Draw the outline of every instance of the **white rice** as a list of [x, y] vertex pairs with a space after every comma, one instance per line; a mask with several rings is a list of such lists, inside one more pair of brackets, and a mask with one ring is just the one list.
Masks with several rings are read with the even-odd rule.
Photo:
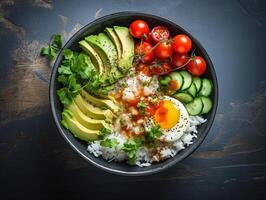
[[[193, 143], [193, 139], [197, 137], [197, 126], [201, 125], [201, 124], [206, 122], [206, 119], [199, 116], [190, 116], [189, 120], [189, 124], [187, 129], [184, 133], [182, 137], [178, 140], [161, 149], [160, 152], [160, 157], [164, 159], [171, 158], [169, 157], [174, 157], [177, 153]], [[127, 139], [121, 134], [115, 132], [105, 137], [110, 139], [115, 138], [120, 143], [116, 147], [112, 148], [101, 147], [100, 142], [102, 141], [95, 141], [88, 144], [87, 150], [95, 156], [97, 157], [102, 156], [106, 160], [113, 160], [119, 162], [127, 160], [127, 154], [122, 151], [123, 145]], [[158, 161], [158, 158], [154, 156], [151, 159], [148, 154], [148, 149], [145, 147], [140, 147], [137, 152], [136, 166], [137, 165], [141, 167], [145, 167], [150, 166], [152, 162]]]

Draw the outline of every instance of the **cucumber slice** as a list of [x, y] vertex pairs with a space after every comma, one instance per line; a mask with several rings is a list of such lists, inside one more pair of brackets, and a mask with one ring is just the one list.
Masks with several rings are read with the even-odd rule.
[[177, 93], [173, 95], [176, 99], [180, 100], [181, 102], [188, 103], [192, 101], [193, 101], [193, 96], [192, 96], [188, 93], [180, 92], [182, 93]]
[[202, 112], [203, 106], [203, 104], [201, 98], [197, 97], [193, 100], [193, 101], [185, 105], [186, 108], [190, 116], [191, 115], [198, 115]]
[[194, 83], [191, 84], [191, 85], [186, 91], [194, 97], [196, 96], [197, 92], [197, 91], [196, 87]]
[[195, 85], [198, 93], [201, 89], [202, 85], [202, 80], [198, 77], [193, 77], [193, 82]]
[[174, 72], [170, 73], [170, 78], [171, 76], [172, 80], [176, 80], [178, 82], [179, 88], [180, 89], [183, 85], [184, 81], [183, 78], [180, 73], [176, 71], [177, 72]]
[[203, 79], [202, 82], [202, 86], [200, 92], [199, 90], [199, 95], [204, 96], [209, 96], [211, 94], [212, 90], [212, 82], [208, 79]]
[[207, 114], [212, 108], [212, 100], [208, 97], [202, 96], [200, 97], [203, 104], [203, 108], [201, 112], [201, 114]]
[[184, 82], [181, 88], [181, 90], [185, 90], [191, 86], [192, 82], [192, 76], [186, 71], [181, 71], [180, 73], [183, 78]]

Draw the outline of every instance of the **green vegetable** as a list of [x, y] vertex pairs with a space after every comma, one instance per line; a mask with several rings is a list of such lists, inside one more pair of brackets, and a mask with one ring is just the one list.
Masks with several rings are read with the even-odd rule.
[[100, 136], [99, 134], [100, 138], [103, 138], [110, 134], [111, 134], [111, 130], [107, 128], [103, 127], [100, 131]]
[[159, 81], [160, 85], [164, 86], [168, 86], [168, 85], [171, 80], [171, 78], [169, 76], [166, 76], [162, 77]]
[[138, 108], [141, 113], [144, 113], [146, 108], [146, 104], [145, 103], [140, 101], [137, 105]]
[[41, 54], [42, 56], [46, 56], [49, 60], [53, 60], [56, 56], [59, 51], [62, 47], [62, 38], [60, 34], [56, 34], [52, 36], [49, 44], [47, 47], [43, 47], [41, 50]]
[[114, 138], [110, 139], [108, 138], [100, 142], [100, 145], [104, 147], [112, 148], [117, 146], [119, 143], [117, 140], [117, 139]]
[[142, 144], [141, 140], [137, 139], [133, 140], [128, 140], [126, 143], [125, 142], [123, 147], [122, 150], [127, 153], [128, 157], [128, 164], [133, 165], [135, 164], [137, 156], [136, 154], [138, 149], [141, 145]]
[[156, 126], [151, 127], [151, 129], [145, 133], [145, 139], [149, 142], [151, 142], [155, 140], [155, 139], [159, 139], [163, 134], [161, 130], [160, 131], [160, 126], [158, 125], [154, 125]]
[[63, 57], [62, 64], [58, 69], [59, 75], [57, 81], [63, 85], [63, 87], [57, 91], [57, 93], [61, 102], [66, 105], [70, 104], [77, 94], [78, 94], [79, 90], [85, 87], [92, 91], [98, 89], [100, 84], [99, 78], [93, 65], [91, 61], [89, 56], [83, 53], [78, 53], [74, 52], [69, 49], [64, 49], [63, 53]]
[[72, 96], [70, 91], [66, 88], [62, 88], [58, 90], [57, 89], [57, 94], [59, 98], [62, 103], [62, 104], [67, 105], [69, 105], [72, 101]]

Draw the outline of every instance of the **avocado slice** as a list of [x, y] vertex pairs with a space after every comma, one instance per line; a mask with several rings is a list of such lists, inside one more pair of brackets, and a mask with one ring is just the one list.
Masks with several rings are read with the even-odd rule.
[[131, 35], [130, 34], [128, 27], [114, 26], [114, 30], [118, 37], [121, 43], [122, 49], [122, 53], [121, 57], [118, 61], [118, 63], [119, 69], [120, 69], [125, 73], [129, 70], [132, 65], [134, 56], [134, 41]]
[[110, 38], [114, 44], [116, 48], [118, 55], [118, 59], [121, 59], [122, 53], [122, 46], [120, 41], [118, 37], [113, 28], [107, 28], [109, 27], [105, 28], [105, 30], [107, 34]]
[[111, 110], [103, 110], [99, 108], [94, 106], [88, 102], [84, 99], [83, 98], [79, 93], [75, 98], [74, 101], [81, 111], [86, 115], [91, 117], [95, 119], [101, 119], [106, 120], [111, 122], [114, 117], [114, 115]]
[[106, 99], [102, 99], [95, 97], [91, 95], [87, 92], [85, 90], [81, 90], [80, 95], [81, 93], [81, 96], [92, 104], [96, 105], [94, 106], [102, 107], [106, 107], [110, 109], [115, 113], [116, 113], [120, 110], [119, 106], [115, 104], [112, 100]]
[[66, 109], [64, 109], [64, 111], [62, 113], [62, 123], [65, 127], [66, 128], [70, 130], [73, 135], [81, 140], [85, 141], [89, 142], [88, 141], [97, 139], [100, 132], [99, 130], [92, 130], [87, 128], [80, 124], [74, 116], [72, 112]]
[[112, 84], [122, 77], [122, 73], [118, 70], [117, 65], [117, 60], [118, 56], [117, 51], [114, 45], [108, 36], [104, 33], [100, 33], [99, 35], [92, 35], [85, 38], [85, 39], [95, 50], [100, 56], [103, 62], [105, 69], [105, 74], [110, 84]]
[[102, 61], [99, 55], [94, 49], [94, 47], [93, 49], [89, 43], [84, 40], [83, 40], [79, 42], [80, 47], [89, 55], [91, 59], [94, 66], [96, 66], [98, 71], [100, 75], [103, 74], [104, 74], [104, 66]]
[[93, 130], [99, 130], [104, 127], [110, 129], [110, 125], [109, 125], [103, 120], [97, 119], [93, 119], [90, 117], [84, 114], [79, 108], [74, 101], [69, 105], [68, 104], [67, 109], [72, 112], [74, 117], [76, 118], [78, 122], [86, 128]]

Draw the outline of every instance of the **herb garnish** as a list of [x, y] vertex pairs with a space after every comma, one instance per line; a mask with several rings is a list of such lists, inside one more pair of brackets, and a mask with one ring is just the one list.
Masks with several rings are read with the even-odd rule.
[[54, 60], [54, 59], [59, 51], [62, 47], [62, 38], [60, 34], [56, 34], [52, 36], [49, 44], [47, 47], [43, 47], [41, 50], [41, 54], [42, 56], [46, 56], [49, 60]]
[[128, 164], [133, 165], [135, 164], [137, 157], [137, 151], [138, 149], [142, 144], [141, 140], [136, 139], [134, 140], [128, 140], [126, 143], [125, 142], [123, 147], [122, 150], [127, 153], [128, 157]]
[[58, 69], [59, 75], [57, 81], [63, 85], [63, 87], [57, 91], [57, 93], [61, 102], [66, 105], [69, 105], [81, 89], [85, 88], [91, 91], [95, 91], [98, 87], [100, 82], [95, 69], [91, 61], [89, 56], [83, 53], [78, 53], [74, 52], [69, 49], [64, 49], [63, 54], [63, 60], [61, 65]]
[[106, 139], [101, 141], [100, 144], [100, 145], [104, 147], [111, 148], [116, 147], [119, 143], [117, 139], [113, 138], [108, 138]]
[[137, 105], [137, 107], [142, 114], [145, 113], [146, 105], [144, 102], [140, 101]]
[[105, 127], [103, 127], [100, 131], [99, 137], [103, 139], [104, 138], [108, 135], [112, 134], [111, 133], [111, 130]]
[[156, 139], [159, 139], [163, 134], [161, 130], [160, 131], [160, 126], [158, 125], [154, 125], [156, 126], [151, 127], [151, 129], [145, 133], [145, 138], [148, 142], [152, 142]]

